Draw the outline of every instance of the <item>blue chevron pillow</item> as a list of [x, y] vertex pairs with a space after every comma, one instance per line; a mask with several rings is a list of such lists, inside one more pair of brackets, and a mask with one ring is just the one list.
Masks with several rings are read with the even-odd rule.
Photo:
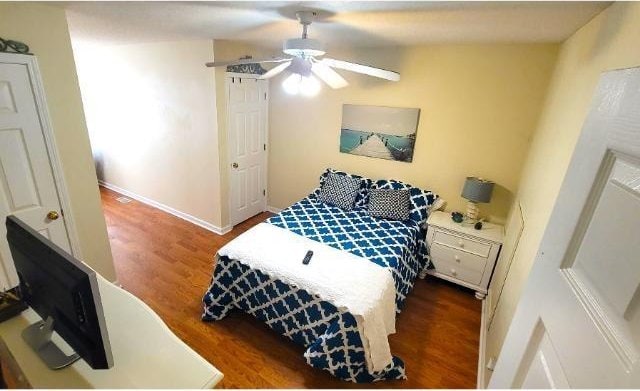
[[425, 224], [431, 207], [437, 199], [438, 195], [430, 191], [421, 189], [400, 181], [392, 180], [379, 180], [372, 184], [372, 189], [395, 189], [393, 190], [408, 189], [410, 192], [410, 197], [411, 209], [409, 218], [417, 223], [422, 227]]
[[316, 197], [316, 198], [320, 195], [320, 191], [329, 173], [334, 173], [337, 175], [360, 179], [361, 181], [357, 196], [353, 208], [356, 209], [362, 208], [366, 208], [369, 200], [369, 196], [368, 192], [372, 184], [372, 180], [368, 178], [353, 174], [348, 173], [341, 171], [335, 170], [331, 168], [327, 168], [324, 173], [320, 176], [319, 181], [319, 187], [315, 189], [312, 195]]

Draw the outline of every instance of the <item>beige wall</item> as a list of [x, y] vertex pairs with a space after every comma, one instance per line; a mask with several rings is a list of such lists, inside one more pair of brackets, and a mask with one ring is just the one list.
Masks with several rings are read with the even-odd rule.
[[[622, 2], [613, 4], [576, 33], [562, 45], [543, 113], [524, 167], [517, 199], [522, 206], [524, 221], [524, 230], [518, 245], [488, 332], [486, 357], [497, 357], [504, 339], [552, 209], [587, 112], [601, 72], [613, 69], [640, 66], [640, 3]], [[501, 269], [494, 277], [490, 294], [497, 300], [506, 271]], [[508, 227], [508, 238], [517, 235], [518, 228]], [[507, 262], [501, 267], [506, 268]]]
[[98, 175], [101, 180], [199, 219], [217, 228], [221, 227], [222, 213], [220, 201], [220, 187], [215, 87], [214, 72], [203, 65], [214, 58], [211, 40], [145, 43], [112, 46], [73, 40], [80, 83]]
[[65, 13], [61, 8], [38, 4], [0, 3], [0, 36], [6, 39], [14, 39], [27, 43], [38, 59], [55, 138], [70, 199], [71, 211], [65, 211], [72, 214], [76, 223], [83, 260], [106, 278], [113, 281], [116, 277], [100, 202], [96, 178], [83, 111]]
[[[324, 168], [331, 167], [365, 175], [372, 178], [396, 178], [437, 192], [448, 201], [448, 209], [464, 210], [465, 203], [460, 194], [465, 177], [470, 175], [481, 176], [495, 181], [497, 185], [492, 202], [481, 209], [495, 220], [504, 220], [519, 182], [520, 174], [532, 133], [536, 126], [556, 58], [557, 44], [515, 44], [475, 45], [439, 45], [348, 51], [332, 51], [331, 55], [341, 59], [371, 64], [400, 72], [402, 80], [395, 83], [341, 71], [350, 84], [346, 89], [332, 90], [324, 86], [318, 97], [308, 98], [287, 95], [280, 87], [285, 75], [272, 79], [270, 89], [269, 205], [284, 208], [311, 192]], [[421, 108], [413, 163], [407, 163], [376, 159], [339, 153], [339, 138], [342, 107], [344, 103]]]

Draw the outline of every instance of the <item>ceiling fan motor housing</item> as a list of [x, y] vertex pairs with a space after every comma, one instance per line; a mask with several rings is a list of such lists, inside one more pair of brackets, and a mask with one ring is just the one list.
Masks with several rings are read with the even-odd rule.
[[288, 69], [293, 73], [299, 74], [304, 77], [307, 77], [311, 75], [311, 71], [312, 65], [310, 60], [305, 59], [297, 57], [293, 57], [291, 64]]
[[307, 39], [299, 38], [295, 38], [286, 40], [283, 45], [283, 52], [289, 55], [299, 57], [306, 58], [314, 56], [321, 56], [325, 54], [324, 45], [319, 41], [315, 39], [305, 38]]

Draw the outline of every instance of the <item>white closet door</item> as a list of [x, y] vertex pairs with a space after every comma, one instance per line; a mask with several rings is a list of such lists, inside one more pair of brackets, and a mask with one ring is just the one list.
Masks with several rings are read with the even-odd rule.
[[0, 226], [0, 257], [2, 269], [0, 273], [0, 285], [4, 288], [14, 287], [19, 284], [6, 238], [5, 218], [9, 215], [16, 216], [64, 249], [70, 251], [70, 246], [61, 210], [52, 170], [34, 95], [34, 88], [26, 65], [0, 62], [0, 216], [2, 220]]
[[529, 277], [489, 384], [489, 388], [640, 388], [640, 68], [607, 72], [602, 76], [595, 98], [575, 150]]
[[267, 95], [268, 81], [251, 78], [227, 77], [228, 117], [228, 132], [230, 175], [230, 223], [235, 225], [266, 210], [266, 171], [267, 160], [266, 141], [267, 119]]

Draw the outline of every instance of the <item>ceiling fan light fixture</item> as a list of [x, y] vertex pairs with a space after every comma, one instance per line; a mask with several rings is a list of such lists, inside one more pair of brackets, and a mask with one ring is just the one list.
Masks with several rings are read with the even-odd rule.
[[312, 97], [317, 95], [320, 91], [321, 87], [320, 83], [316, 77], [311, 75], [309, 76], [301, 78], [299, 85], [300, 94], [307, 97]]
[[324, 46], [321, 42], [315, 39], [305, 38], [295, 38], [284, 41], [283, 48], [283, 53], [293, 56], [307, 58], [313, 56], [323, 56], [326, 52]]
[[286, 78], [282, 84], [284, 91], [288, 94], [293, 95], [297, 95], [299, 94], [308, 97], [312, 97], [318, 94], [321, 88], [320, 82], [313, 75], [307, 76], [303, 76], [297, 73], [293, 73]]
[[300, 90], [300, 83], [302, 76], [298, 74], [294, 73], [289, 76], [283, 81], [282, 86], [284, 90], [287, 94], [293, 95], [297, 95]]

